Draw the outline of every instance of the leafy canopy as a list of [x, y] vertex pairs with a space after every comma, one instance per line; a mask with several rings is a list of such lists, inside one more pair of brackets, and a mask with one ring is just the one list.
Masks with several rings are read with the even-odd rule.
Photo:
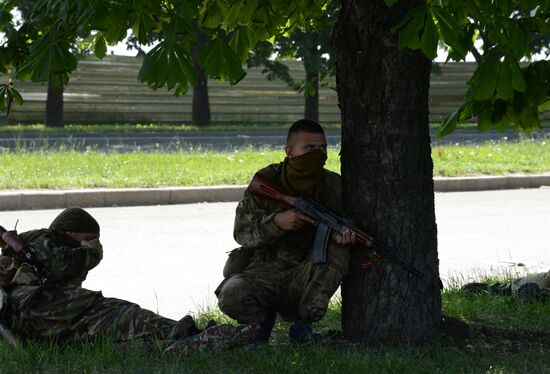
[[[193, 47], [198, 44], [198, 35], [207, 35], [207, 43], [198, 54], [199, 62], [209, 76], [235, 84], [246, 75], [241, 65], [257, 42], [272, 40], [278, 36], [290, 35], [295, 28], [315, 29], [327, 10], [328, 0], [116, 0], [35, 0], [31, 2], [20, 0], [2, 0], [0, 4], [0, 29], [3, 34], [0, 46], [0, 73], [5, 74], [10, 67], [15, 69], [17, 78], [44, 81], [54, 74], [62, 76], [66, 80], [77, 65], [78, 47], [91, 50], [101, 59], [105, 56], [107, 46], [123, 41], [130, 33], [145, 45], [151, 32], [158, 36], [158, 44], [146, 54], [138, 78], [155, 89], [166, 87], [174, 90], [175, 94], [185, 93], [195, 76], [192, 66]], [[421, 50], [429, 58], [435, 58], [440, 43], [448, 46], [448, 60], [461, 61], [473, 49], [475, 40], [480, 37], [489, 42], [477, 70], [468, 82], [469, 88], [462, 106], [446, 119], [439, 130], [439, 136], [453, 131], [457, 123], [477, 117], [480, 130], [492, 128], [503, 130], [511, 126], [526, 131], [541, 128], [538, 113], [540, 109], [550, 106], [550, 62], [544, 61], [519, 63], [529, 58], [534, 50], [541, 49], [540, 42], [548, 39], [550, 27], [550, 0], [428, 0], [408, 14], [395, 26], [401, 47]], [[5, 83], [0, 98], [3, 103], [15, 94]], [[12, 10], [24, 8], [27, 15], [22, 21], [15, 18]], [[385, 0], [388, 7], [405, 0]], [[538, 48], [531, 41], [539, 42]]]
[[[445, 0], [429, 0], [406, 15], [394, 28], [400, 32], [399, 45], [403, 48], [419, 49], [430, 58], [436, 58], [439, 42], [449, 46], [447, 60], [462, 61], [474, 47], [475, 40], [479, 37], [483, 38], [485, 48], [478, 68], [468, 82], [469, 87], [463, 104], [444, 120], [438, 131], [439, 136], [448, 134], [453, 131], [458, 123], [477, 117], [479, 129], [483, 131], [493, 128], [504, 131], [511, 125], [515, 128], [528, 132], [535, 129], [541, 129], [538, 110], [550, 108], [550, 62], [545, 60], [527, 63], [534, 52], [542, 52], [541, 41], [547, 40], [550, 33], [550, 1], [518, 0]], [[387, 5], [392, 5], [395, 1], [386, 0]], [[546, 52], [550, 46], [546, 45]]]

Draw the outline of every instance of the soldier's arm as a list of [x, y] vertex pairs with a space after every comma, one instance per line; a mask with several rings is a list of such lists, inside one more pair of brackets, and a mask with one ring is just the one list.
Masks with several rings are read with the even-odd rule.
[[271, 205], [264, 199], [262, 199], [245, 192], [244, 196], [237, 206], [234, 227], [234, 238], [241, 246], [253, 248], [262, 246], [273, 242], [285, 233], [277, 226], [274, 221], [274, 217], [280, 210]]
[[102, 258], [102, 250], [88, 245], [83, 245], [73, 248], [67, 246], [59, 245], [52, 239], [46, 239], [40, 246], [40, 250], [36, 250], [37, 245], [33, 242], [34, 251], [37, 257], [49, 270], [54, 276], [62, 279], [66, 278], [81, 277], [87, 274], [87, 272], [99, 264]]

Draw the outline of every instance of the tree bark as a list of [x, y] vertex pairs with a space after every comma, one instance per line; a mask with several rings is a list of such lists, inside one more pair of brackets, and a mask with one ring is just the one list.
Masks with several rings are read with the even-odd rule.
[[50, 76], [48, 80], [47, 97], [46, 101], [45, 120], [45, 127], [63, 127], [64, 123], [63, 112], [64, 112], [63, 105], [63, 79], [59, 76], [59, 87], [57, 87], [52, 80], [55, 79]]
[[195, 62], [194, 67], [197, 78], [196, 82], [193, 86], [192, 115], [192, 124], [199, 126], [207, 126], [211, 124], [211, 119], [209, 102], [208, 85], [207, 87], [208, 79], [203, 68]]
[[365, 271], [357, 266], [365, 260], [366, 250], [353, 250], [350, 270], [342, 286], [342, 322], [344, 336], [350, 340], [369, 344], [420, 343], [428, 342], [440, 333], [441, 311], [437, 247], [437, 232], [434, 207], [433, 172], [429, 134], [428, 99], [431, 62], [421, 52], [397, 49], [398, 36], [390, 30], [411, 8], [423, 1], [399, 2], [389, 9], [383, 0], [341, 0], [341, 13], [333, 34], [333, 40], [338, 96], [342, 120], [342, 141], [341, 160], [346, 212], [359, 224], [376, 237], [392, 246], [395, 254], [423, 272], [424, 278], [418, 279], [400, 267], [384, 259]]
[[313, 85], [314, 89], [314, 95], [306, 94], [305, 99], [305, 109], [304, 118], [312, 121], [319, 122], [319, 72], [315, 69], [316, 70], [308, 69], [308, 64], [305, 64], [306, 68], [306, 82], [307, 86]]

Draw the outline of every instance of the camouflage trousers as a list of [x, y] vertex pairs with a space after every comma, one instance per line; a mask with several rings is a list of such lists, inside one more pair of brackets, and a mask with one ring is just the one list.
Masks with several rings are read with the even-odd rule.
[[329, 261], [325, 264], [313, 264], [310, 256], [301, 263], [289, 265], [280, 261], [264, 261], [256, 256], [245, 270], [226, 279], [220, 284], [215, 292], [218, 298], [218, 304], [222, 312], [241, 323], [260, 323], [265, 321], [273, 311], [278, 312], [285, 321], [292, 321], [306, 319], [314, 322], [320, 320], [325, 314], [330, 300], [340, 285], [349, 267], [349, 249], [329, 244]]
[[522, 286], [529, 283], [534, 283], [544, 292], [550, 293], [550, 270], [549, 272], [533, 274], [513, 280], [512, 283], [512, 293], [516, 293], [519, 289]]
[[22, 337], [31, 338], [50, 338], [62, 341], [86, 339], [98, 336], [107, 335], [117, 340], [124, 340], [143, 337], [153, 337], [161, 339], [177, 339], [197, 333], [195, 324], [191, 317], [187, 316], [178, 322], [158, 315], [148, 310], [140, 308], [137, 304], [114, 298], [104, 298], [101, 292], [92, 291], [79, 287], [66, 287], [53, 290], [42, 290], [35, 286], [20, 286], [10, 291], [8, 295], [8, 307], [4, 316], [13, 332]]

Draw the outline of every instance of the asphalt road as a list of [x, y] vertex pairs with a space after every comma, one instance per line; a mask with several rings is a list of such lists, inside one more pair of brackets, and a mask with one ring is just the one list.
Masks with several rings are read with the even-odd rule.
[[[102, 290], [106, 296], [124, 298], [172, 318], [179, 318], [187, 312], [196, 312], [216, 304], [213, 292], [222, 278], [222, 270], [228, 251], [237, 245], [231, 237], [236, 202], [140, 207], [91, 208], [89, 210], [101, 223], [101, 235], [105, 256], [99, 266], [91, 271], [84, 285], [89, 289]], [[436, 209], [441, 277], [446, 284], [456, 282], [461, 283], [484, 274], [519, 274], [529, 271], [547, 271], [550, 267], [550, 189], [528, 189], [436, 194]], [[46, 227], [60, 210], [4, 211], [0, 216], [0, 225], [12, 229], [17, 219], [19, 232], [35, 228]]]
[[[227, 151], [239, 147], [278, 147], [283, 146], [286, 140], [286, 133], [269, 131], [247, 132], [195, 132], [185, 133], [163, 132], [149, 133], [145, 132], [133, 133], [95, 133], [91, 134], [81, 133], [21, 133], [17, 134], [0, 132], [0, 149], [24, 149], [29, 150], [47, 147], [58, 147], [62, 145], [71, 149], [84, 150], [91, 148], [117, 152], [146, 151], [169, 151], [208, 149], [219, 151]], [[502, 133], [491, 131], [482, 134], [473, 129], [457, 129], [453, 134], [438, 140], [435, 135], [435, 130], [431, 129], [431, 136], [434, 144], [479, 143], [489, 141], [514, 141], [525, 136], [509, 131]], [[338, 145], [341, 141], [340, 132], [327, 132], [327, 139], [330, 145]], [[531, 134], [533, 138], [548, 137], [549, 131]]]

